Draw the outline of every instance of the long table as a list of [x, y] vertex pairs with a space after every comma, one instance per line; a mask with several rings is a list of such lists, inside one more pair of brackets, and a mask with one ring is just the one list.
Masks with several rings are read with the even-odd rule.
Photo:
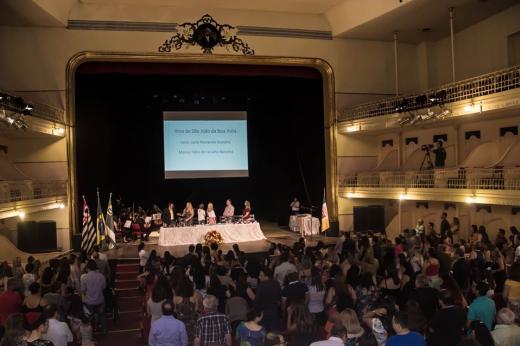
[[206, 233], [214, 230], [219, 232], [222, 236], [224, 243], [237, 243], [242, 242], [263, 240], [266, 239], [262, 231], [258, 222], [246, 224], [227, 224], [205, 225], [198, 225], [183, 227], [162, 227], [160, 230], [159, 240], [158, 244], [161, 246], [166, 246], [187, 245], [191, 244], [204, 243], [204, 237]]

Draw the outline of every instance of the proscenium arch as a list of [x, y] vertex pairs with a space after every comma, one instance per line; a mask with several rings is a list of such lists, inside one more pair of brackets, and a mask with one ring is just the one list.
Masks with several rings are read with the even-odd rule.
[[225, 55], [179, 54], [116, 52], [80, 52], [72, 57], [68, 62], [66, 69], [66, 133], [69, 182], [68, 187], [69, 217], [69, 228], [72, 236], [79, 225], [79, 207], [76, 202], [78, 194], [77, 187], [75, 142], [75, 79], [77, 68], [82, 64], [88, 62], [139, 62], [182, 63], [252, 65], [260, 65], [305, 67], [314, 68], [320, 72], [323, 82], [325, 153], [326, 194], [330, 219], [337, 222], [337, 170], [336, 137], [335, 98], [333, 69], [324, 59], [316, 58], [257, 56]]

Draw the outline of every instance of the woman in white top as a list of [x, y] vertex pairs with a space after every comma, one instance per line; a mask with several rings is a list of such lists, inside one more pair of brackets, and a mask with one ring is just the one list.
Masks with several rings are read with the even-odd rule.
[[326, 292], [325, 288], [322, 281], [322, 274], [320, 269], [315, 266], [311, 266], [311, 281], [308, 287], [309, 296], [308, 307], [309, 311], [315, 316], [315, 320], [317, 321], [319, 325], [323, 325], [326, 321], [326, 315], [324, 311], [324, 299]]
[[216, 220], [217, 220], [213, 205], [212, 201], [211, 203], [210, 201], [208, 204], [207, 210], [208, 224], [216, 224]]
[[204, 224], [206, 220], [206, 212], [204, 208], [204, 204], [200, 202], [199, 207], [197, 212], [197, 216], [198, 224]]

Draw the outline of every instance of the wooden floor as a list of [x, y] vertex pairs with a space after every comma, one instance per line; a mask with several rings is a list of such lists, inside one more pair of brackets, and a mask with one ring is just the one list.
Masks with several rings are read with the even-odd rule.
[[[247, 253], [262, 253], [267, 252], [272, 243], [282, 243], [283, 245], [292, 246], [298, 239], [300, 235], [289, 230], [288, 228], [280, 227], [275, 223], [263, 221], [260, 221], [261, 228], [264, 234], [267, 239], [261, 241], [243, 242], [239, 243], [241, 250]], [[107, 256], [111, 259], [133, 259], [138, 257], [137, 248], [139, 241], [120, 244], [115, 248], [106, 252]], [[182, 256], [186, 254], [188, 250], [188, 246], [184, 245], [180, 246], [158, 246], [158, 238], [151, 238], [145, 243], [148, 250], [156, 250], [161, 257], [165, 251], [169, 251], [174, 256]], [[318, 235], [311, 238], [309, 235], [306, 239], [308, 246], [315, 246], [318, 241], [322, 241], [326, 244], [336, 244], [337, 237], [327, 237], [323, 235]], [[233, 243], [221, 245], [221, 249], [225, 252], [232, 248]]]

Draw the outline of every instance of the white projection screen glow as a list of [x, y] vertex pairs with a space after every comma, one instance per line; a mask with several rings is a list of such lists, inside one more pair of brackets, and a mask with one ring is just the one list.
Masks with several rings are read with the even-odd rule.
[[247, 114], [248, 112], [163, 112], [164, 154], [165, 179], [249, 177], [248, 166]]

